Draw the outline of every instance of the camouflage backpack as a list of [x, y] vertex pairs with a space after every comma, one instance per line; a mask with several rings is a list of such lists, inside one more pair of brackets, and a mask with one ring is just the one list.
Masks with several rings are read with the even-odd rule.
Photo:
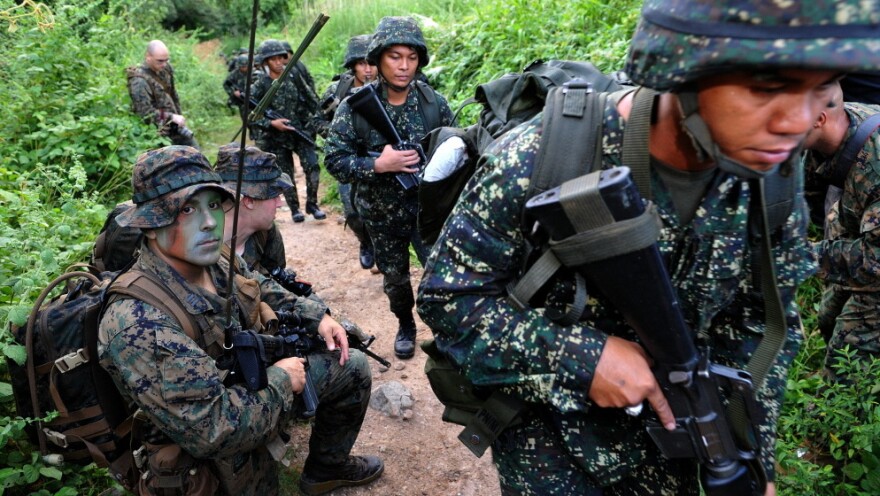
[[544, 109], [549, 90], [576, 79], [590, 84], [593, 92], [612, 92], [625, 88], [629, 83], [625, 75], [620, 72], [607, 75], [588, 62], [557, 60], [538, 60], [528, 65], [521, 73], [510, 73], [492, 81], [479, 85], [476, 89], [474, 97], [464, 101], [455, 114], [469, 104], [479, 103], [483, 106], [477, 123], [466, 128], [444, 127], [433, 129], [421, 143], [430, 160], [439, 145], [451, 137], [459, 137], [465, 142], [467, 158], [460, 167], [444, 178], [436, 181], [423, 180], [419, 190], [419, 205], [418, 226], [421, 237], [427, 244], [433, 244], [466, 183], [475, 171], [478, 158], [491, 143], [515, 127], [529, 120]]
[[[119, 295], [140, 299], [176, 318], [190, 337], [198, 338], [197, 328], [187, 312], [165, 288], [146, 274], [134, 271], [122, 272], [101, 272], [89, 266], [76, 266], [49, 283], [36, 300], [25, 327], [11, 326], [11, 332], [17, 342], [26, 347], [27, 359], [21, 366], [9, 358], [8, 362], [17, 412], [22, 417], [41, 419], [50, 412], [57, 411], [59, 416], [50, 421], [30, 424], [27, 433], [47, 462], [85, 464], [94, 462], [101, 467], [106, 467], [117, 481], [130, 490], [134, 488], [139, 475], [134, 452], [140, 444], [134, 435], [135, 413], [118, 391], [110, 376], [99, 364], [97, 358], [98, 327], [103, 309], [109, 299]], [[46, 302], [49, 295], [61, 288], [61, 293]]]

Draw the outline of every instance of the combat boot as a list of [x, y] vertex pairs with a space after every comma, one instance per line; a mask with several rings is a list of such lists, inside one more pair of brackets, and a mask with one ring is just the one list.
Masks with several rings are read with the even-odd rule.
[[320, 209], [316, 203], [307, 202], [306, 207], [306, 212], [311, 215], [317, 220], [322, 220], [326, 218], [326, 214], [322, 211]]
[[397, 357], [401, 359], [407, 359], [413, 357], [415, 351], [416, 327], [414, 319], [410, 316], [408, 320], [400, 320], [397, 334], [395, 339], [394, 350]]
[[299, 489], [305, 494], [310, 496], [323, 494], [340, 487], [365, 485], [377, 479], [382, 474], [384, 467], [382, 460], [375, 456], [349, 456], [344, 464], [337, 466], [327, 466], [316, 464], [311, 464], [307, 461], [300, 478]]
[[304, 222], [305, 218], [304, 214], [297, 208], [296, 210], [293, 210], [292, 215], [293, 222], [298, 223]]
[[373, 267], [375, 262], [374, 253], [372, 245], [367, 245], [361, 244], [359, 252], [359, 260], [361, 265], [363, 269], [369, 269]]

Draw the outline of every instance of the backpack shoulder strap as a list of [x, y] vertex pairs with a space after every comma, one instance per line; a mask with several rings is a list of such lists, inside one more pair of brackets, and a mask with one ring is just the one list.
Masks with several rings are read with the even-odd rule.
[[654, 106], [658, 93], [648, 88], [641, 87], [635, 90], [632, 106], [624, 132], [622, 154], [622, 164], [631, 168], [633, 179], [642, 197], [649, 202], [652, 198], [650, 179], [650, 161], [649, 144], [650, 128]]
[[842, 188], [849, 171], [854, 163], [857, 156], [870, 136], [880, 125], [880, 113], [876, 113], [865, 119], [858, 127], [854, 134], [847, 143], [836, 164], [829, 183], [837, 187]]
[[108, 289], [108, 296], [115, 294], [127, 296], [141, 300], [159, 309], [165, 313], [174, 317], [181, 326], [186, 335], [198, 343], [201, 343], [201, 332], [193, 317], [180, 303], [176, 296], [150, 274], [132, 269], [121, 274]]
[[430, 85], [420, 80], [416, 80], [417, 95], [419, 99], [419, 105], [426, 133], [441, 126], [440, 111], [436, 96], [435, 91]]

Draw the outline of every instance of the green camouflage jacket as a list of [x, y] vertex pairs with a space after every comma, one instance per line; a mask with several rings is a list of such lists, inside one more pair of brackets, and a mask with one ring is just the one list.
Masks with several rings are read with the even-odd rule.
[[[873, 292], [880, 291], [880, 240], [880, 131], [875, 130], [859, 152], [845, 180], [841, 198], [827, 220], [831, 239], [822, 241], [815, 246], [820, 266], [820, 275], [828, 282], [837, 284], [848, 290]], [[834, 156], [823, 160], [817, 152], [810, 152], [809, 160], [814, 160], [815, 172], [820, 175], [830, 175], [843, 149], [864, 120], [880, 110], [880, 106], [852, 103], [845, 103], [845, 110], [850, 119], [850, 125], [843, 143]]]
[[147, 122], [151, 123], [161, 128], [170, 118], [171, 114], [182, 114], [179, 98], [174, 83], [174, 71], [169, 62], [164, 71], [157, 74], [150, 69], [146, 64], [130, 67], [126, 69], [129, 93], [132, 101], [132, 111], [143, 118]]
[[[294, 394], [287, 373], [276, 367], [268, 367], [268, 388], [252, 393], [241, 384], [226, 386], [214, 359], [198, 344], [186, 335], [177, 321], [154, 307], [136, 299], [118, 299], [108, 306], [101, 320], [99, 335], [99, 362], [110, 374], [119, 389], [144, 412], [149, 420], [144, 437], [155, 444], [169, 438], [197, 459], [209, 460], [215, 467], [214, 474], [228, 474], [226, 467], [233, 466], [240, 477], [250, 478], [246, 494], [261, 495], [277, 492], [276, 464], [265, 447], [294, 409]], [[184, 303], [186, 310], [210, 323], [212, 329], [201, 329], [208, 350], [223, 339], [222, 329], [225, 322], [226, 267], [224, 262], [208, 268], [220, 295], [211, 294], [192, 287], [149, 249], [144, 248], [135, 266], [136, 270], [153, 273]], [[296, 310], [309, 330], [314, 331], [327, 310], [326, 306], [293, 295], [259, 274], [243, 270], [243, 275], [256, 281], [260, 291], [249, 293], [277, 309]]]
[[[518, 309], [507, 300], [507, 287], [516, 278], [524, 262], [527, 241], [521, 225], [526, 193], [541, 138], [542, 114], [497, 141], [481, 159], [481, 167], [468, 184], [432, 250], [418, 292], [418, 310], [422, 320], [432, 328], [438, 346], [475, 384], [498, 387], [524, 400], [555, 423], [568, 452], [602, 486], [619, 480], [643, 459], [648, 439], [641, 419], [630, 418], [620, 409], [602, 409], [594, 405], [588, 395], [595, 368], [608, 335], [639, 340], [619, 315], [598, 293], [591, 292], [583, 320], [577, 325], [562, 327], [546, 317], [543, 308]], [[749, 185], [735, 176], [719, 171], [711, 182], [693, 221], [681, 226], [670, 196], [656, 172], [652, 172], [652, 188], [663, 226], [658, 244], [687, 322], [695, 333], [708, 336], [714, 362], [742, 369], [760, 341], [766, 325], [761, 291], [754, 286], [748, 230]], [[794, 296], [797, 286], [815, 269], [805, 237], [806, 223], [803, 208], [795, 208], [775, 239], [773, 254], [789, 325], [785, 345], [767, 377], [766, 386], [757, 391], [757, 401], [766, 417], [759, 427], [762, 439], [761, 460], [772, 477], [776, 426], [788, 369], [803, 339]], [[609, 98], [603, 140], [604, 168], [621, 164], [623, 120]], [[547, 307], [563, 299], [556, 289], [547, 297]], [[570, 287], [571, 274], [556, 283], [557, 289]]]
[[[323, 117], [312, 77], [303, 64], [299, 63], [289, 73], [274, 96], [268, 107], [291, 121], [290, 125], [307, 134], [314, 140], [315, 135], [321, 128], [326, 126]], [[264, 116], [252, 124], [263, 133], [261, 139], [269, 141], [283, 148], [293, 149], [293, 142], [296, 138], [289, 133], [277, 130], [270, 125], [271, 120]], [[252, 86], [251, 96], [259, 102], [268, 91], [273, 82], [268, 74], [261, 72], [255, 75], [255, 80]]]
[[[417, 209], [417, 195], [407, 195], [392, 174], [377, 174], [374, 170], [375, 159], [366, 155], [368, 151], [381, 152], [388, 141], [371, 128], [367, 142], [363, 142], [357, 133], [353, 121], [352, 111], [347, 101], [342, 101], [338, 107], [324, 146], [326, 168], [339, 182], [357, 184], [357, 208], [363, 217], [375, 223], [386, 223], [389, 227], [405, 225], [414, 226]], [[405, 103], [399, 106], [390, 105], [387, 100], [387, 89], [376, 81], [380, 86], [379, 95], [390, 118], [401, 138], [406, 141], [417, 143], [430, 131], [422, 121], [416, 85], [413, 81]], [[442, 126], [450, 126], [453, 121], [453, 115], [445, 98], [435, 91]]]

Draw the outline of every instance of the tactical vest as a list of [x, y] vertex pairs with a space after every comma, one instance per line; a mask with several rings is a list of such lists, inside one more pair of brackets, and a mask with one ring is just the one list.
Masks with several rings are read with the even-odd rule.
[[[442, 125], [440, 114], [440, 107], [436, 97], [435, 90], [428, 84], [416, 78], [415, 83], [416, 93], [419, 103], [419, 109], [423, 125], [426, 133]], [[356, 113], [352, 113], [352, 123], [357, 135], [359, 142], [367, 144], [369, 139], [369, 133], [372, 128], [363, 117]]]

